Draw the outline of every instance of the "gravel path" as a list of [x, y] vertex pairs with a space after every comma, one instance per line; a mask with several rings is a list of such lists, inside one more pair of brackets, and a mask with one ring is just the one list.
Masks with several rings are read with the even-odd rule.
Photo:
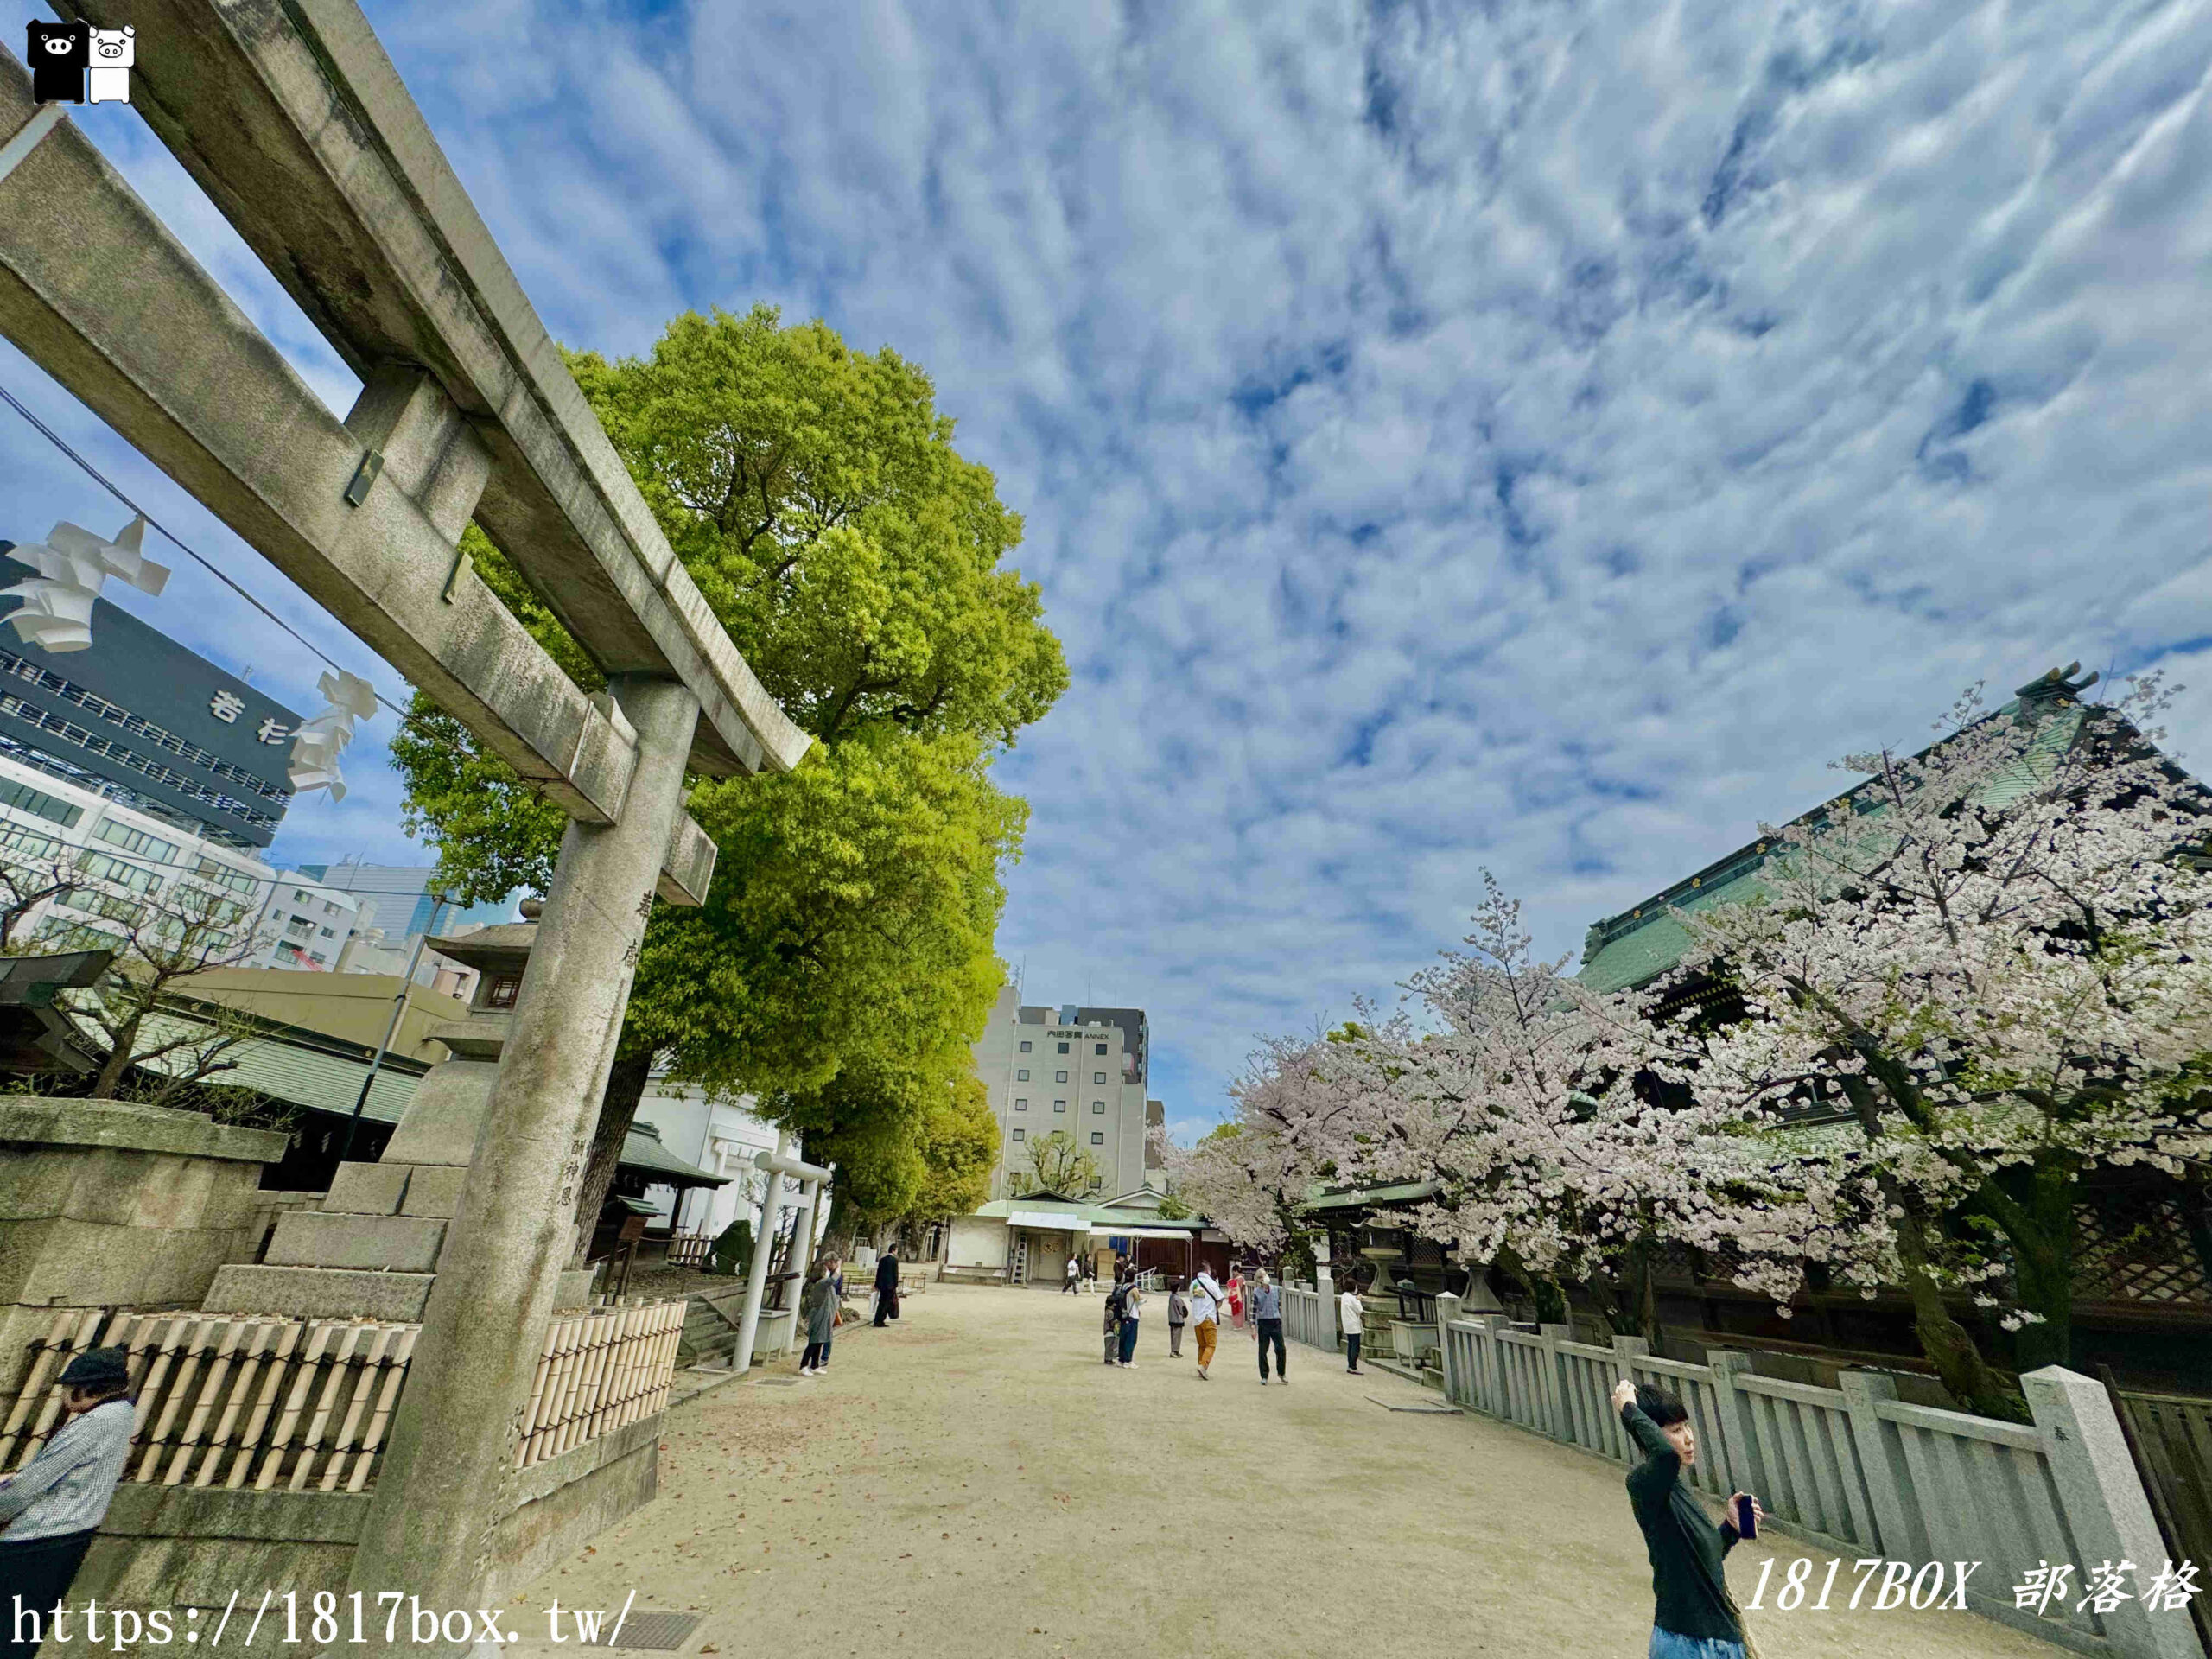
[[[516, 1616], [541, 1629], [545, 1603], [680, 1610], [708, 1614], [683, 1651], [741, 1656], [996, 1659], [1001, 1656], [1251, 1656], [1253, 1659], [1644, 1654], [1649, 1625], [1649, 1572], [1618, 1467], [1478, 1418], [1389, 1412], [1370, 1401], [1433, 1401], [1433, 1394], [1384, 1375], [1348, 1377], [1338, 1358], [1292, 1344], [1293, 1387], [1260, 1389], [1249, 1338], [1228, 1332], [1210, 1382], [1166, 1356], [1165, 1324], [1147, 1318], [1135, 1370], [1101, 1364], [1098, 1297], [934, 1285], [890, 1331], [841, 1334], [829, 1376], [791, 1382], [790, 1361], [672, 1412], [661, 1461], [661, 1497], [517, 1598]], [[1754, 1614], [1765, 1659], [1986, 1659], [2061, 1651], [1967, 1613], [1929, 1611]], [[1733, 1552], [1731, 1580], [1746, 1599], [1764, 1560], [1813, 1557], [1816, 1584], [1830, 1557], [1776, 1535]]]

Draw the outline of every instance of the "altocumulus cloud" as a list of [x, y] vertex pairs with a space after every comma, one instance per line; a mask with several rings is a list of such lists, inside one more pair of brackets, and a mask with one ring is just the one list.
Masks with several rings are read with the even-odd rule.
[[[2212, 264], [2211, 12], [2193, 4], [1947, 7], [1325, 4], [580, 6], [536, 0], [375, 4], [371, 15], [548, 322], [569, 342], [634, 353], [676, 309], [768, 300], [925, 363], [969, 454], [996, 468], [1076, 673], [1068, 698], [1003, 766], [1037, 810], [1001, 938], [1033, 998], [1148, 1007], [1177, 1126], [1201, 1128], [1254, 1034], [1339, 1016], [1456, 938], [1485, 863], [1525, 896], [1547, 950], [1833, 787], [1826, 760], [1850, 747], [1916, 741], [1963, 683], [2009, 688], [2070, 658], [2120, 672], [2164, 664], [2194, 684], [2175, 741], [2202, 761], [2212, 737], [2212, 573], [2204, 534], [2212, 375], [2200, 300]], [[165, 177], [142, 137], [117, 137], [134, 177]], [[263, 285], [254, 302], [289, 348], [300, 332]], [[342, 390], [310, 342], [299, 360]]]

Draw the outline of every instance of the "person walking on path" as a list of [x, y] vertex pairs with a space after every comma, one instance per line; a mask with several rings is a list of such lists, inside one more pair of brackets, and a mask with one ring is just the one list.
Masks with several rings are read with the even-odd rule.
[[893, 1249], [887, 1251], [877, 1263], [874, 1281], [876, 1305], [873, 1324], [877, 1328], [884, 1328], [889, 1320], [899, 1317], [899, 1263]]
[[1363, 1305], [1355, 1285], [1348, 1284], [1339, 1298], [1339, 1315], [1344, 1338], [1348, 1373], [1359, 1374], [1359, 1357], [1363, 1332]]
[[825, 1370], [828, 1349], [833, 1332], [837, 1304], [836, 1282], [826, 1263], [818, 1265], [810, 1274], [800, 1300], [799, 1312], [808, 1338], [798, 1375], [807, 1377], [818, 1376]]
[[1135, 1356], [1140, 1332], [1141, 1311], [1144, 1297], [1138, 1278], [1133, 1274], [1123, 1282], [1118, 1363], [1123, 1369], [1135, 1368]]
[[842, 1321], [843, 1302], [847, 1293], [846, 1282], [842, 1269], [842, 1258], [833, 1255], [827, 1258], [824, 1264], [824, 1272], [831, 1285], [830, 1329], [823, 1339], [816, 1369], [817, 1375], [828, 1368], [836, 1325]]
[[1169, 1353], [1172, 1357], [1179, 1357], [1184, 1329], [1189, 1317], [1191, 1304], [1184, 1291], [1184, 1281], [1179, 1276], [1173, 1281], [1168, 1296], [1166, 1313], [1169, 1340]]
[[[1664, 1389], [1624, 1379], [1613, 1389], [1612, 1401], [1627, 1433], [1645, 1456], [1626, 1476], [1632, 1511], [1644, 1536], [1653, 1572], [1655, 1612], [1649, 1659], [1745, 1659], [1748, 1645], [1741, 1616], [1725, 1580], [1724, 1557], [1738, 1540], [1735, 1520], [1743, 1492], [1730, 1497], [1727, 1519], [1716, 1528], [1681, 1475], [1695, 1465], [1696, 1433], [1680, 1399]], [[1755, 1498], [1751, 1502], [1755, 1522], [1764, 1515]]]
[[1064, 1294], [1078, 1294], [1083, 1266], [1078, 1257], [1071, 1253], [1067, 1261], [1065, 1269]]
[[1257, 1342], [1261, 1383], [1264, 1387], [1269, 1380], [1269, 1344], [1273, 1345], [1276, 1371], [1282, 1384], [1288, 1384], [1280, 1289], [1264, 1269], [1260, 1270], [1252, 1291], [1250, 1306], [1254, 1329]]
[[1227, 1303], [1232, 1328], [1243, 1329], [1245, 1294], [1243, 1280], [1240, 1274], [1232, 1274], [1227, 1287]]
[[1209, 1381], [1209, 1369], [1217, 1344], [1219, 1316], [1225, 1293], [1209, 1271], [1202, 1268], [1191, 1283], [1191, 1317], [1198, 1350], [1198, 1377]]
[[125, 1467], [135, 1413], [128, 1395], [126, 1354], [121, 1348], [90, 1350], [73, 1358], [60, 1376], [67, 1420], [28, 1465], [0, 1482], [0, 1583], [13, 1599], [0, 1612], [0, 1654], [10, 1659], [33, 1659], [48, 1631], [41, 1625], [52, 1609], [64, 1603]]

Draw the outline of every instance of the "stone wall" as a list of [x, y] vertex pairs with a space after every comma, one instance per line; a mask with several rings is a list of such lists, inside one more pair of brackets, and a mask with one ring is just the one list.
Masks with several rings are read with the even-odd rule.
[[29, 1368], [31, 1342], [45, 1338], [63, 1308], [198, 1306], [224, 1263], [252, 1259], [270, 1224], [272, 1195], [257, 1188], [262, 1168], [283, 1157], [287, 1138], [281, 1133], [219, 1125], [202, 1114], [119, 1103], [0, 1096], [0, 1398], [14, 1394]]

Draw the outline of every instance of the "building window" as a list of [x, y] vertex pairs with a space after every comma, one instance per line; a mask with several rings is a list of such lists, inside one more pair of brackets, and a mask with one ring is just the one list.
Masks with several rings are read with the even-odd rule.
[[1028, 1053], [1032, 1052], [1032, 1043], [1028, 1040], [1022, 1040], [1020, 1044], [1020, 1052], [1023, 1053]]
[[160, 887], [162, 879], [159, 873], [107, 854], [88, 853], [83, 857], [79, 867], [84, 874], [117, 884], [134, 892], [143, 893], [152, 893]]
[[1056, 1082], [1064, 1084], [1068, 1081], [1069, 1074], [1066, 1071], [1063, 1070], [1056, 1071]]
[[1054, 1103], [1054, 1111], [1058, 1112], [1065, 1112], [1067, 1108], [1067, 1102], [1064, 1099], [1056, 1099]]
[[1025, 1112], [1027, 1108], [1027, 1102], [1026, 1098], [1016, 1098], [1014, 1103], [1014, 1110]]
[[1025, 1130], [1020, 1127], [1017, 1126], [1012, 1131], [1012, 1139], [1016, 1141], [1021, 1141], [1025, 1140]]
[[1105, 1110], [1105, 1103], [1102, 1100], [1094, 1100], [1092, 1109], [1094, 1115], [1103, 1115]]
[[212, 860], [202, 857], [199, 863], [197, 873], [201, 878], [241, 893], [251, 895], [257, 892], [259, 883], [255, 877], [245, 872], [235, 869]]
[[318, 965], [326, 965], [327, 959], [326, 956], [318, 952], [310, 952], [308, 960]]
[[311, 895], [304, 890], [296, 890], [293, 892], [292, 897], [293, 902], [298, 905], [304, 906], [311, 902]]
[[1095, 1045], [1095, 1054], [1101, 1057], [1106, 1055], [1109, 1047], [1103, 1041]]
[[159, 838], [114, 819], [105, 819], [92, 830], [92, 838], [119, 848], [127, 852], [139, 854], [162, 862], [171, 861], [179, 849], [177, 844]]
[[1058, 1053], [1065, 1054], [1070, 1052], [1070, 1046], [1066, 1041], [1058, 1043]]
[[498, 976], [491, 979], [486, 1001], [486, 1007], [494, 1009], [511, 1009], [515, 1006], [520, 982], [519, 976]]
[[0, 804], [68, 828], [73, 827], [81, 819], [83, 809], [20, 783], [0, 779]]
[[1090, 1179], [1089, 1186], [1095, 1190], [1103, 1187], [1103, 1176], [1094, 1175]]
[[1030, 1074], [1027, 1069], [1019, 1069], [1016, 1073], [1016, 1079], [1021, 1081], [1030, 1081]]
[[1103, 1071], [1094, 1071], [1093, 1077], [1094, 1084], [1103, 1084], [1106, 1081], [1106, 1074]]
[[0, 849], [17, 852], [35, 859], [54, 858], [66, 844], [59, 839], [11, 823], [0, 823]]
[[1095, 1131], [1090, 1134], [1090, 1144], [1094, 1146], [1103, 1146], [1104, 1141], [1104, 1134], [1100, 1131]]

